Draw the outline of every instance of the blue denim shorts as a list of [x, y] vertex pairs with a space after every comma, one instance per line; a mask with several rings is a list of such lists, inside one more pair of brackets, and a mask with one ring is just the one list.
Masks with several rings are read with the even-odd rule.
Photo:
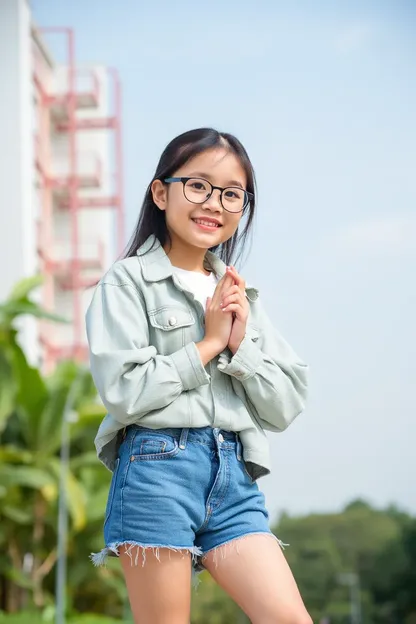
[[[211, 551], [232, 541], [250, 534], [266, 534], [271, 536], [264, 496], [246, 471], [240, 441], [237, 434], [212, 427], [153, 429], [133, 425], [126, 429], [114, 470], [107, 503], [104, 527], [105, 549], [91, 556], [95, 565], [101, 565], [108, 555], [118, 555], [120, 546], [128, 546], [128, 553], [137, 565], [141, 553], [144, 557], [146, 549], [166, 548], [191, 553], [194, 570], [202, 570], [204, 556]], [[133, 559], [134, 548], [137, 555]]]

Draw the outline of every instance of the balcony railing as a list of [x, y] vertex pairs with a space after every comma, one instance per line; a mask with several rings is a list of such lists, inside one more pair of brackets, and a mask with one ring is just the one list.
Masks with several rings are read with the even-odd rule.
[[[98, 106], [100, 95], [100, 83], [96, 72], [92, 69], [74, 68], [74, 81], [73, 85], [75, 100], [75, 104], [77, 109], [94, 108]], [[70, 67], [59, 66], [54, 72], [51, 90], [48, 95], [48, 100], [53, 114], [55, 118], [62, 120], [67, 117], [67, 105], [70, 100], [71, 95], [70, 91], [71, 87]]]
[[52, 245], [45, 249], [40, 238], [41, 230], [40, 224], [39, 235], [38, 252], [45, 264], [46, 271], [53, 273], [57, 279], [66, 281], [68, 277], [73, 277], [74, 269], [78, 267], [80, 271], [96, 271], [100, 273], [103, 270], [105, 262], [105, 248], [102, 240], [80, 240], [77, 247], [78, 255], [77, 260], [73, 256], [73, 250], [70, 238], [66, 239], [54, 239]]
[[[101, 159], [93, 152], [79, 152], [76, 157], [76, 174], [77, 186], [84, 189], [95, 188], [100, 188], [102, 181], [102, 175], [103, 171]], [[61, 157], [51, 158], [52, 162], [52, 170], [48, 175], [50, 186], [55, 189], [63, 191], [67, 190], [71, 181], [71, 174], [70, 170], [69, 159]]]

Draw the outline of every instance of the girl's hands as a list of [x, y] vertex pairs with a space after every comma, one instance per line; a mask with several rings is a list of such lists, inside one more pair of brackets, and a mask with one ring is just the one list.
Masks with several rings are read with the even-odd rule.
[[222, 304], [222, 308], [224, 315], [232, 311], [234, 319], [228, 343], [228, 347], [234, 355], [237, 351], [246, 333], [246, 328], [249, 312], [249, 304], [246, 297], [245, 288], [245, 281], [236, 270], [234, 266], [228, 267], [225, 275], [232, 278], [233, 284], [225, 289], [223, 293]]
[[224, 312], [221, 303], [223, 302], [224, 294], [233, 285], [234, 281], [232, 276], [226, 273], [217, 285], [212, 298], [207, 299], [205, 318], [205, 336], [203, 340], [197, 344], [203, 364], [207, 364], [212, 359], [226, 348], [229, 342], [233, 320], [232, 311]]
[[205, 319], [205, 338], [197, 344], [203, 364], [205, 365], [228, 346], [231, 352], [235, 354], [245, 336], [249, 310], [249, 305], [246, 297], [244, 281], [233, 266], [227, 267], [227, 271], [218, 284], [212, 298], [207, 299]]

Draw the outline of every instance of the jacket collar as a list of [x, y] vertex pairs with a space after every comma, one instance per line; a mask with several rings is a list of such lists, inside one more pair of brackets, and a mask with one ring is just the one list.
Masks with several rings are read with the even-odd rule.
[[[152, 234], [136, 252], [142, 265], [143, 276], [146, 281], [155, 282], [163, 280], [173, 276], [173, 267], [170, 261], [158, 239]], [[226, 271], [226, 264], [214, 253], [207, 250], [205, 258], [205, 267], [214, 272], [218, 279], [222, 278]], [[246, 292], [247, 296], [251, 301], [255, 301], [258, 297], [258, 289], [246, 284]]]

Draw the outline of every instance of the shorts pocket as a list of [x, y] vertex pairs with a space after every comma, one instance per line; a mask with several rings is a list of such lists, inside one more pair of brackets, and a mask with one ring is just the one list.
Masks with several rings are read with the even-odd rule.
[[131, 450], [133, 450], [129, 461], [141, 461], [164, 460], [174, 457], [179, 451], [179, 445], [176, 438], [157, 430], [150, 430], [142, 431], [138, 430], [132, 443]]
[[115, 462], [115, 466], [111, 481], [106, 507], [105, 516], [104, 526], [106, 525], [111, 513], [114, 497], [120, 460], [118, 457]]
[[246, 477], [246, 479], [248, 479], [250, 483], [250, 485], [254, 485], [254, 481], [248, 471], [245, 463], [244, 459], [241, 459], [241, 464]]

